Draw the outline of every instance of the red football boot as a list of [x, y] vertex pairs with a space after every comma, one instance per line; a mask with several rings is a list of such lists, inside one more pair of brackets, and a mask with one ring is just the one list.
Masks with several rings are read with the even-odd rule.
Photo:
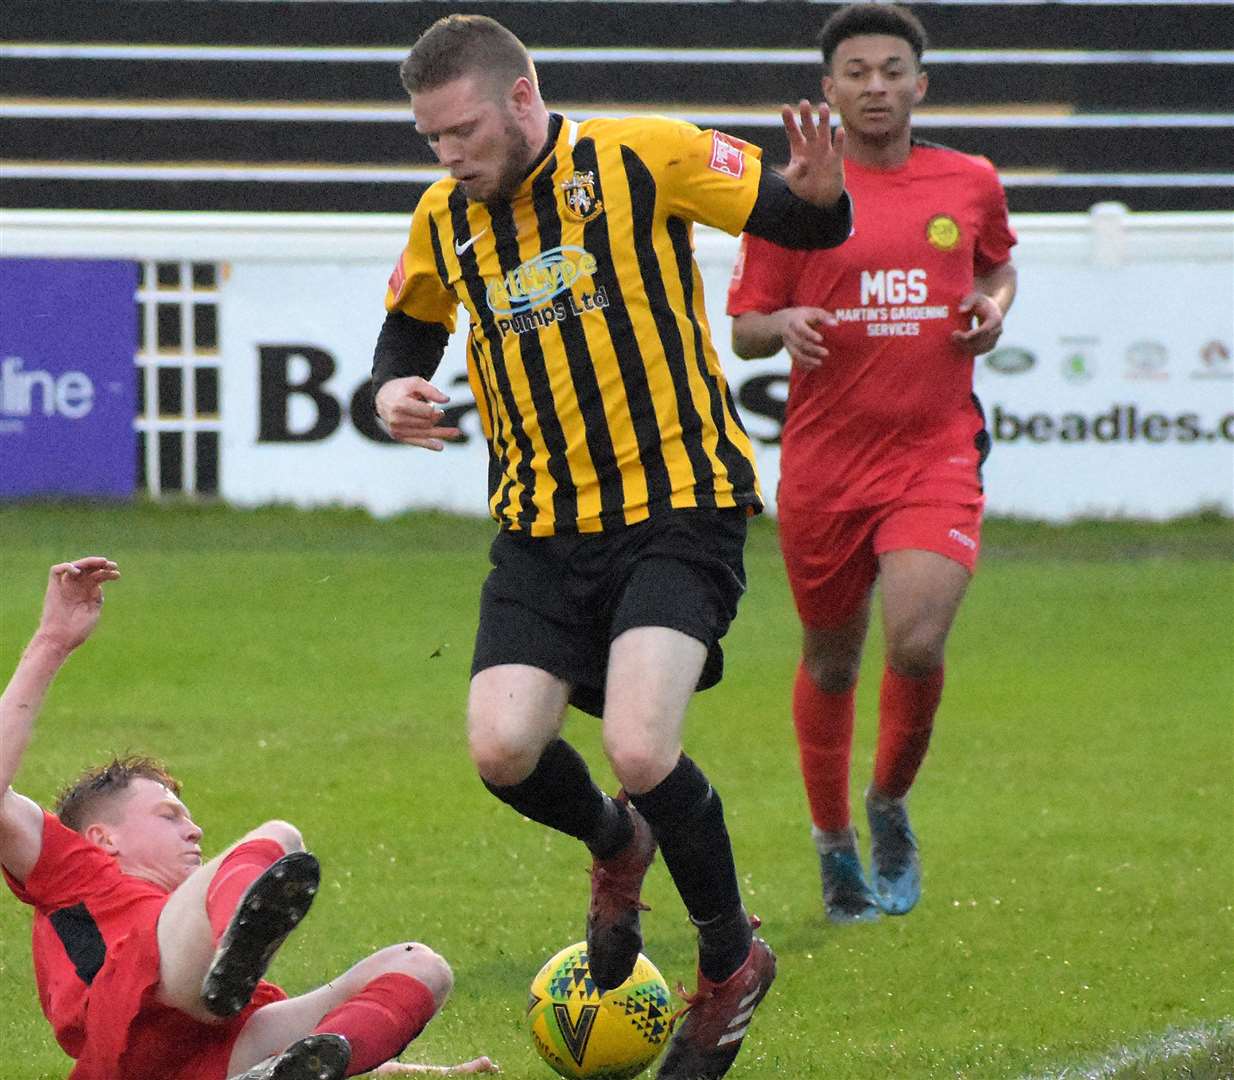
[[[683, 1022], [677, 1025], [657, 1074], [658, 1080], [717, 1080], [727, 1073], [737, 1055], [753, 1014], [771, 986], [776, 974], [776, 957], [765, 941], [755, 935], [749, 954], [740, 968], [723, 982], [713, 983], [699, 971], [697, 993], [687, 996]], [[756, 930], [759, 925], [758, 917], [751, 917], [751, 924]]]
[[614, 800], [626, 807], [633, 824], [633, 837], [618, 853], [607, 859], [594, 859], [591, 871], [591, 900], [587, 918], [586, 934], [589, 970], [593, 981], [602, 993], [614, 989], [629, 978], [642, 948], [640, 913], [649, 909], [640, 899], [642, 882], [655, 856], [656, 841], [647, 822], [629, 802], [628, 796], [622, 790]]

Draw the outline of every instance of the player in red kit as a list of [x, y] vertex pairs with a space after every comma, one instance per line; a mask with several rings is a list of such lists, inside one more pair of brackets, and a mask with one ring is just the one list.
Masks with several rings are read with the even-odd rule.
[[[977, 561], [984, 499], [979, 469], [990, 444], [972, 385], [974, 357], [994, 347], [1017, 288], [1005, 195], [990, 161], [912, 139], [910, 114], [926, 93], [924, 28], [908, 9], [882, 4], [856, 4], [834, 13], [819, 36], [824, 61], [823, 94], [846, 130], [845, 177], [854, 202], [854, 234], [840, 248], [794, 252], [747, 234], [727, 300], [735, 353], [744, 358], [766, 357], [785, 347], [792, 361], [778, 498], [781, 545], [804, 632], [802, 656], [793, 694], [793, 712], [828, 917], [840, 923], [907, 913], [920, 897], [920, 863], [904, 803], [926, 752], [943, 685], [944, 644]], [[850, 816], [849, 781], [855, 690], [876, 578], [880, 583], [886, 648], [874, 773], [865, 801], [871, 836], [871, 879], [866, 881]]]
[[[383, 1077], [428, 1071], [430, 1067], [391, 1062], [434, 1016], [452, 987], [451, 971], [440, 956], [419, 943], [400, 944], [378, 951], [317, 990], [293, 998], [261, 977], [278, 947], [306, 913], [319, 884], [319, 867], [292, 824], [267, 821], [210, 861], [202, 862], [202, 832], [179, 797], [180, 785], [153, 758], [129, 757], [89, 770], [61, 794], [53, 814], [11, 788], [45, 694], [68, 655], [90, 636], [101, 613], [104, 585], [120, 576], [115, 563], [94, 557], [52, 566], [40, 624], [0, 699], [0, 866], [11, 892], [34, 909], [33, 960], [41, 1006], [62, 1049], [76, 1061], [69, 1080], [334, 1080], [375, 1069]], [[492, 1071], [487, 1058], [457, 1067], [460, 1072]]]

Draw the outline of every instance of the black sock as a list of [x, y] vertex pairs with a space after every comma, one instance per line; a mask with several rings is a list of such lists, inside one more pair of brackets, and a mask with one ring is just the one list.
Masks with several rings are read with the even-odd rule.
[[490, 792], [528, 818], [583, 841], [596, 856], [604, 857], [615, 852], [628, 843], [632, 835], [632, 825], [628, 813], [595, 785], [584, 760], [566, 741], [558, 738], [546, 748], [532, 773], [524, 780], [514, 785], [500, 786], [483, 781]]
[[711, 981], [723, 981], [744, 962], [749, 950], [751, 933], [742, 906], [731, 846], [724, 820], [722, 802], [697, 765], [683, 754], [671, 773], [651, 791], [630, 797], [632, 802], [648, 822], [656, 838], [665, 864], [693, 921], [700, 931], [700, 968]]
[[736, 911], [721, 915], [706, 923], [695, 923], [699, 931], [699, 966], [703, 974], [714, 983], [723, 982], [741, 966], [749, 955], [753, 939], [753, 929], [744, 907], [739, 906]]
[[584, 840], [592, 855], [599, 859], [606, 859], [617, 854], [634, 838], [634, 827], [628, 810], [604, 793], [605, 806], [603, 815], [591, 838]]

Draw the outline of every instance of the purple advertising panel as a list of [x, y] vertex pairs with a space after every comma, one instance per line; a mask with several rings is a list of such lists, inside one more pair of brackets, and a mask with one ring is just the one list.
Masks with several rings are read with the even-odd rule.
[[137, 263], [112, 261], [0, 259], [0, 498], [67, 495], [131, 497], [136, 478], [136, 377], [134, 357], [137, 347]]

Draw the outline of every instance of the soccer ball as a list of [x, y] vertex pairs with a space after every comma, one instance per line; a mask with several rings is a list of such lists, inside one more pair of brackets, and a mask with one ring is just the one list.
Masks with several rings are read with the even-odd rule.
[[669, 1032], [670, 1005], [668, 988], [657, 968], [641, 953], [628, 980], [602, 995], [590, 977], [586, 942], [579, 942], [558, 952], [541, 969], [531, 984], [527, 1019], [536, 1051], [560, 1076], [576, 1080], [628, 1080], [644, 1071], [661, 1052]]

